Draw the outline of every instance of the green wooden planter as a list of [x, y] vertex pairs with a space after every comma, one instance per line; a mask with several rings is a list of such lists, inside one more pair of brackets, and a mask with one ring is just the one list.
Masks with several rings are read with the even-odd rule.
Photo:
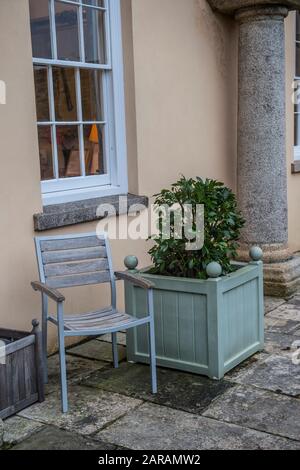
[[[182, 279], [148, 274], [144, 270], [140, 273], [155, 284], [154, 297], [157, 362], [161, 366], [208, 376], [215, 379], [220, 379], [229, 371], [243, 361], [264, 348], [264, 311], [263, 288], [263, 265], [261, 261], [254, 261], [248, 264], [239, 264], [235, 272], [227, 276], [205, 280]], [[127, 341], [128, 361], [133, 362], [148, 363], [148, 333], [146, 327], [139, 327], [128, 332]], [[144, 291], [126, 282], [125, 289], [126, 313], [141, 317], [147, 310], [147, 299]]]

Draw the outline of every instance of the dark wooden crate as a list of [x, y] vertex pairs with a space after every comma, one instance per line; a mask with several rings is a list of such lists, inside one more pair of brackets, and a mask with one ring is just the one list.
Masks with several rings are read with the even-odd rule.
[[6, 339], [9, 341], [5, 348], [5, 364], [0, 364], [0, 418], [4, 419], [12, 415], [38, 401], [44, 401], [44, 384], [43, 377], [41, 333], [38, 328], [38, 322], [33, 321], [34, 328], [31, 333], [4, 329], [0, 329], [0, 339]]

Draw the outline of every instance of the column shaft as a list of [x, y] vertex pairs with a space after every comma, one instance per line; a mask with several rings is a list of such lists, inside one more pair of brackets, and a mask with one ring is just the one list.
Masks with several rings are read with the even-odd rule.
[[287, 179], [286, 156], [286, 115], [285, 84], [285, 43], [284, 20], [288, 13], [287, 7], [263, 7], [244, 10], [240, 10], [236, 15], [239, 25], [239, 92], [238, 129], [238, 194], [239, 206], [246, 220], [246, 224], [242, 236], [242, 242], [247, 245], [257, 244], [285, 246], [288, 240]]

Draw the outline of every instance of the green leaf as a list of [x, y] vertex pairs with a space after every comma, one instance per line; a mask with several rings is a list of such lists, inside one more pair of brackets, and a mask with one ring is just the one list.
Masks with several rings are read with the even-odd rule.
[[[241, 229], [245, 222], [237, 207], [237, 202], [234, 193], [221, 182], [197, 177], [195, 179], [182, 177], [168, 189], [163, 189], [160, 193], [155, 195], [155, 210], [157, 214], [161, 205], [171, 206], [176, 202], [182, 206], [187, 203], [191, 204], [195, 215], [197, 204], [204, 204], [205, 220], [205, 239], [203, 249], [194, 252], [186, 251], [185, 247], [186, 239], [178, 240], [173, 237], [179, 234], [177, 230], [175, 234], [174, 217], [171, 216], [171, 231], [172, 237], [168, 240], [162, 240], [162, 234], [148, 237], [154, 245], [149, 251], [154, 265], [153, 271], [160, 274], [201, 279], [206, 279], [206, 265], [212, 261], [217, 261], [223, 266], [224, 274], [231, 272], [230, 258], [236, 257], [237, 242], [239, 238]], [[161, 233], [163, 219], [162, 214], [158, 223], [158, 227]], [[196, 220], [193, 220], [192, 232], [196, 234]]]

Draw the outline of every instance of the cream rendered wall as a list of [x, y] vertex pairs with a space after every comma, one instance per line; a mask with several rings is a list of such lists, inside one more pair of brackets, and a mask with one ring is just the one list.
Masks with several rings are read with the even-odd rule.
[[[190, 176], [206, 176], [220, 179], [235, 189], [236, 158], [236, 32], [234, 22], [212, 13], [205, 0], [132, 0], [132, 12], [130, 0], [122, 0], [123, 33], [125, 72], [126, 115], [129, 179], [130, 191], [150, 196], [177, 179], [181, 173]], [[29, 329], [32, 317], [40, 317], [40, 297], [31, 290], [30, 281], [38, 278], [33, 241], [33, 214], [42, 210], [39, 168], [29, 18], [28, 0], [0, 0], [0, 42], [1, 46], [0, 77], [7, 85], [7, 105], [0, 105], [0, 153], [1, 165], [0, 208], [1, 214], [0, 237], [1, 242], [0, 285], [0, 326]], [[66, 307], [67, 311], [78, 312], [104, 305], [108, 294], [106, 288], [89, 287], [75, 291]], [[143, 267], [151, 261], [146, 253], [149, 247], [145, 241], [112, 241], [112, 251], [116, 269], [122, 269], [124, 256], [131, 253], [137, 254]], [[96, 222], [49, 232], [52, 234], [94, 231]], [[50, 349], [55, 348], [55, 330], [50, 328]], [[123, 303], [122, 284], [119, 285], [120, 307]]]
[[293, 94], [292, 84], [294, 80], [295, 70], [295, 13], [291, 13], [286, 21], [286, 55], [287, 59], [286, 76], [286, 89], [287, 111], [287, 161], [288, 183], [288, 197], [289, 219], [289, 245], [293, 251], [300, 251], [300, 174], [291, 174], [291, 163], [293, 162], [294, 154], [293, 150], [294, 146], [294, 106], [292, 100], [292, 92]]
[[0, 105], [0, 157], [1, 165], [0, 210], [1, 215], [0, 230], [1, 248], [0, 261], [0, 322], [1, 326], [24, 328], [30, 328], [29, 320], [37, 313], [37, 304], [33, 298], [29, 285], [32, 277], [36, 277], [33, 243], [32, 216], [34, 212], [41, 210], [38, 154], [35, 119], [35, 107], [33, 87], [33, 77], [27, 1], [9, 0], [0, 0], [0, 79], [5, 81], [7, 89], [7, 105]]
[[213, 13], [206, 0], [132, 0], [137, 122], [139, 181], [140, 192], [150, 195], [178, 179], [181, 173], [190, 176], [200, 176], [216, 178], [222, 180], [234, 189], [236, 182], [236, 61], [237, 50], [235, 21]]

